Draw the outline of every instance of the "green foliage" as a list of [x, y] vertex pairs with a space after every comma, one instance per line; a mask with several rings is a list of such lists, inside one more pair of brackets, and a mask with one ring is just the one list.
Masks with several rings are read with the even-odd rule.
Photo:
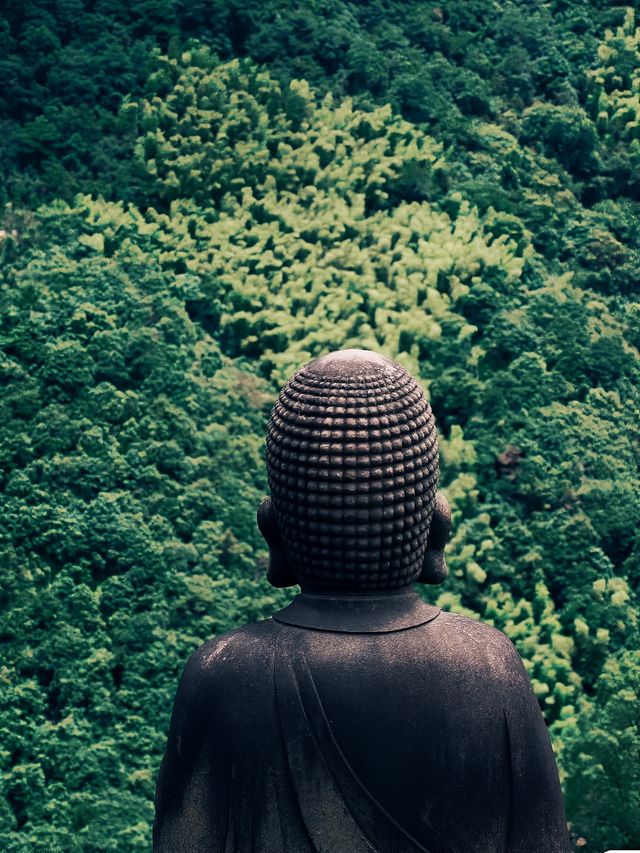
[[[293, 82], [285, 93], [265, 75], [242, 71], [236, 63], [207, 72], [184, 65], [178, 76], [176, 61], [169, 62], [177, 93], [185, 96], [186, 110], [178, 115], [171, 95], [161, 102], [157, 97], [140, 105], [144, 132], [138, 150], [150, 179], [158, 176], [162, 205], [167, 191], [184, 199], [172, 203], [169, 217], [148, 210], [164, 236], [158, 238], [185, 259], [185, 269], [202, 277], [210, 313], [210, 323], [228, 356], [246, 355], [257, 361], [263, 374], [283, 378], [299, 361], [342, 344], [358, 342], [405, 357], [417, 369], [420, 360], [429, 379], [429, 353], [446, 327], [459, 338], [458, 365], [475, 358], [470, 340], [475, 331], [455, 307], [482, 273], [513, 289], [523, 267], [523, 257], [506, 235], [486, 234], [477, 215], [462, 202], [454, 218], [428, 204], [429, 189], [440, 167], [438, 146], [408, 123], [394, 117], [388, 107], [364, 113], [347, 101], [335, 106], [329, 96], [318, 106], [305, 84]], [[180, 142], [182, 127], [200, 127], [210, 120], [210, 91], [217, 91], [220, 105], [214, 123], [215, 139], [206, 128], [203, 143], [217, 163], [215, 172], [201, 170], [199, 155], [191, 159]], [[262, 90], [263, 105], [252, 99], [253, 123], [248, 123], [233, 94], [240, 85], [251, 91]], [[292, 121], [286, 112], [293, 96], [301, 105], [302, 122]], [[156, 128], [152, 152], [148, 149], [149, 126]], [[230, 132], [229, 125], [245, 127], [242, 137]], [[215, 147], [226, 145], [226, 159], [216, 155]], [[201, 206], [208, 203], [216, 213], [208, 216]]]
[[640, 719], [637, 711], [640, 698], [640, 652], [635, 648], [610, 657], [603, 668], [593, 702], [585, 703], [579, 715], [568, 721], [563, 739], [563, 750], [568, 754], [565, 760], [568, 772], [564, 783], [567, 811], [595, 849], [632, 848], [640, 836]]
[[521, 140], [527, 144], [540, 144], [548, 155], [556, 157], [565, 168], [583, 175], [587, 175], [598, 167], [594, 155], [597, 139], [596, 131], [583, 108], [563, 106], [545, 103], [531, 105], [523, 114], [522, 131]]
[[177, 677], [189, 651], [208, 637], [274, 608], [277, 599], [260, 584], [260, 548], [253, 522], [256, 506], [265, 489], [260, 437], [270, 396], [262, 379], [229, 363], [187, 310], [197, 279], [176, 273], [150, 248], [151, 228], [137, 211], [80, 198], [74, 208], [55, 206], [41, 211], [33, 225], [34, 245], [5, 272], [2, 310], [3, 446], [2, 528], [4, 676], [2, 731], [5, 807], [0, 847], [23, 844], [63, 850], [128, 850], [148, 847], [154, 780]]
[[634, 10], [630, 8], [625, 13], [624, 23], [614, 30], [606, 30], [597, 52], [600, 67], [587, 71], [589, 83], [589, 104], [594, 115], [598, 129], [604, 135], [609, 146], [622, 141], [631, 142], [631, 151], [637, 151], [640, 140], [640, 76], [637, 71], [640, 61], [640, 27], [636, 26]]

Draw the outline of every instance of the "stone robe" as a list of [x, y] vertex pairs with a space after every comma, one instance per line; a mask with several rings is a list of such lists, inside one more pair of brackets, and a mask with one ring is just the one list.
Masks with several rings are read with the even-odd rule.
[[500, 632], [480, 622], [424, 604], [414, 591], [403, 594], [336, 598], [303, 594], [271, 619], [238, 630], [204, 644], [189, 660], [177, 692], [168, 742], [157, 785], [153, 849], [159, 853], [321, 853], [569, 853], [570, 847], [556, 765], [545, 725], [522, 662], [510, 641]]

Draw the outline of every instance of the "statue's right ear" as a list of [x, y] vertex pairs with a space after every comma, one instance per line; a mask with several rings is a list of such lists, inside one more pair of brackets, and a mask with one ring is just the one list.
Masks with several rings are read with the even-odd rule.
[[444, 552], [445, 546], [449, 538], [451, 527], [451, 510], [447, 500], [442, 492], [437, 492], [435, 504], [428, 536], [426, 549], [421, 572], [417, 579], [418, 583], [433, 584], [441, 583], [446, 579], [448, 572]]
[[258, 527], [267, 544], [269, 551], [269, 562], [267, 570], [267, 581], [276, 588], [283, 588], [293, 586], [298, 582], [289, 564], [283, 540], [280, 533], [274, 508], [270, 497], [266, 497], [260, 504], [257, 513], [257, 521]]

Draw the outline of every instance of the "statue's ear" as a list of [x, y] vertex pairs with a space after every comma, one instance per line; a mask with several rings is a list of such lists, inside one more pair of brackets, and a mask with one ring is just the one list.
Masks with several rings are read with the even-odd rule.
[[267, 580], [273, 587], [282, 588], [297, 585], [297, 580], [289, 565], [283, 541], [279, 530], [274, 508], [270, 497], [266, 497], [260, 504], [257, 513], [257, 521], [258, 527], [268, 546], [269, 552], [269, 562], [267, 570]]
[[433, 584], [443, 583], [447, 575], [447, 569], [444, 552], [445, 546], [449, 538], [451, 527], [451, 511], [447, 499], [441, 491], [437, 494], [427, 542], [427, 547], [424, 558], [421, 572], [417, 579], [418, 583]]

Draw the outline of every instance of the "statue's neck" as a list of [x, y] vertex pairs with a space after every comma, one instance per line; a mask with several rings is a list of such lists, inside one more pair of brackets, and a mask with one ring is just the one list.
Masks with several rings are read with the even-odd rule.
[[273, 620], [290, 625], [317, 630], [345, 633], [383, 633], [415, 627], [435, 619], [441, 610], [422, 601], [412, 587], [399, 590], [368, 593], [322, 593], [305, 590], [286, 607], [273, 616]]

